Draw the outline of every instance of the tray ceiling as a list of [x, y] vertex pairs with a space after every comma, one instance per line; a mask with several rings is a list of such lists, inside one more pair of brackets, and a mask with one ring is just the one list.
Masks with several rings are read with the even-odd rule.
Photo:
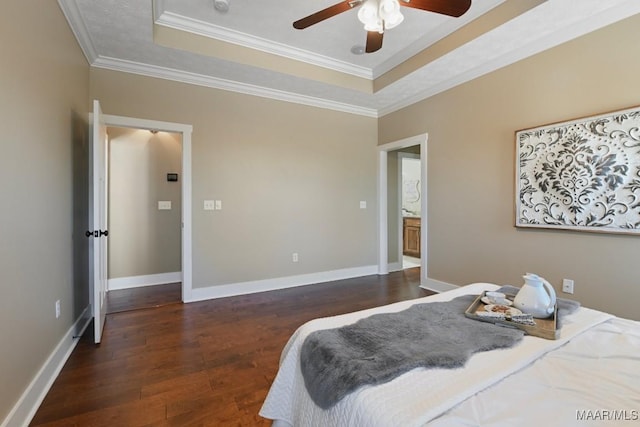
[[294, 30], [291, 22], [338, 2], [334, 0], [229, 0], [229, 12], [221, 13], [215, 9], [213, 0], [58, 0], [91, 66], [146, 75], [375, 117], [389, 113], [484, 74], [564, 42], [640, 12], [640, 3], [636, 0], [546, 0], [473, 0], [471, 9], [459, 19], [410, 8], [401, 8], [406, 19], [397, 27], [386, 31], [382, 49], [372, 54], [357, 54], [365, 43], [366, 34], [357, 18], [357, 10], [351, 10], [303, 30]]

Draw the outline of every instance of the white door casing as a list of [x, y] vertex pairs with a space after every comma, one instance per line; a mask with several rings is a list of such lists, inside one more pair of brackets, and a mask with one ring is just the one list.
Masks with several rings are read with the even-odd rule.
[[378, 239], [378, 274], [388, 274], [389, 270], [388, 263], [388, 212], [387, 193], [388, 177], [387, 164], [388, 152], [417, 145], [420, 145], [421, 177], [420, 190], [421, 196], [421, 210], [423, 218], [427, 218], [427, 221], [423, 221], [421, 228], [420, 242], [421, 250], [421, 272], [420, 276], [421, 284], [426, 284], [428, 279], [427, 263], [428, 253], [427, 239], [428, 235], [427, 196], [427, 150], [428, 134], [426, 133], [411, 137], [378, 146]]
[[182, 302], [192, 302], [192, 191], [191, 168], [191, 143], [192, 125], [143, 119], [105, 114], [103, 115], [106, 126], [131, 128], [136, 129], [145, 129], [178, 133], [182, 134], [182, 176], [180, 180], [182, 184], [181, 192], [182, 198], [182, 246], [181, 251], [182, 257], [181, 261], [182, 269]]

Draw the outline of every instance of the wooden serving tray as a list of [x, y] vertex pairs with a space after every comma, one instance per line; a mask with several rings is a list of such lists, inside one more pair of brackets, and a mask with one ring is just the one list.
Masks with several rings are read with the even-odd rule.
[[[523, 330], [529, 335], [554, 340], [560, 338], [560, 331], [557, 327], [557, 303], [553, 315], [545, 319], [534, 318], [536, 326], [522, 324], [508, 320], [498, 319], [478, 316], [476, 313], [480, 311], [484, 311], [485, 303], [480, 300], [485, 296], [486, 291], [479, 295], [476, 299], [468, 308], [465, 312], [465, 316], [472, 319], [486, 322], [493, 323], [499, 326], [515, 328]], [[506, 295], [506, 298], [513, 302], [515, 295]]]

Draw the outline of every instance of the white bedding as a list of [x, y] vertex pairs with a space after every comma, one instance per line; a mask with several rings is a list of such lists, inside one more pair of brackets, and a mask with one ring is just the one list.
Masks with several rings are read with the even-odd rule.
[[[313, 320], [300, 327], [290, 339], [282, 353], [280, 369], [260, 412], [261, 416], [275, 421], [274, 426], [421, 426], [429, 423], [437, 426], [477, 425], [508, 426], [513, 424], [515, 416], [519, 425], [567, 425], [577, 421], [577, 410], [626, 410], [625, 416], [633, 417], [640, 408], [640, 331], [638, 323], [615, 318], [607, 314], [583, 308], [567, 318], [559, 340], [546, 340], [528, 336], [514, 348], [474, 354], [463, 369], [415, 369], [383, 385], [364, 387], [349, 395], [329, 410], [322, 410], [313, 403], [306, 390], [300, 370], [299, 351], [307, 335], [315, 330], [339, 327], [375, 313], [401, 311], [416, 303], [445, 301], [464, 294], [478, 294], [485, 290], [498, 289], [494, 284], [478, 283], [437, 295], [329, 318]], [[560, 423], [557, 417], [547, 411], [563, 413], [567, 422]], [[589, 378], [600, 378], [599, 387], [594, 387]], [[603, 414], [583, 412], [582, 417]], [[597, 359], [587, 355], [592, 351], [597, 351]], [[579, 392], [588, 384], [588, 392]], [[540, 408], [531, 408], [530, 401]]]
[[551, 352], [521, 371], [504, 379], [495, 385], [471, 397], [431, 422], [429, 426], [445, 427], [456, 426], [520, 426], [524, 427], [555, 426], [640, 426], [640, 328], [637, 322], [617, 318], [613, 318], [575, 337], [565, 345]]

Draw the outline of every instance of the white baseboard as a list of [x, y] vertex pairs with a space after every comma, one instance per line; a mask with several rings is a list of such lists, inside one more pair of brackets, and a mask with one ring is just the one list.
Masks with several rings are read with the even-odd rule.
[[399, 271], [403, 270], [403, 266], [401, 262], [395, 262], [393, 263], [389, 263], [388, 266], [388, 272], [392, 272]]
[[420, 287], [427, 290], [434, 291], [438, 293], [447, 291], [455, 289], [459, 287], [459, 286], [444, 282], [429, 278], [423, 278]]
[[28, 426], [52, 385], [69, 357], [76, 346], [79, 339], [90, 322], [92, 318], [90, 314], [90, 307], [86, 307], [78, 318], [69, 329], [49, 356], [45, 362], [0, 426], [1, 427]]
[[192, 302], [225, 297], [282, 289], [319, 283], [377, 274], [378, 270], [376, 265], [366, 266], [292, 276], [270, 279], [244, 282], [200, 288], [193, 288], [190, 299], [184, 302]]
[[109, 290], [116, 290], [133, 288], [173, 283], [182, 281], [182, 272], [172, 272], [168, 273], [162, 273], [158, 274], [134, 276], [109, 279], [107, 285]]

